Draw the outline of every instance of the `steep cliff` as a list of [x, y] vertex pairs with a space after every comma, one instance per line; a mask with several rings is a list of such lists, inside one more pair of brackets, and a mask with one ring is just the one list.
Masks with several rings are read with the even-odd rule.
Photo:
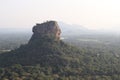
[[47, 21], [47, 22], [39, 24], [37, 24], [34, 26], [32, 32], [33, 30], [33, 34], [29, 42], [30, 43], [34, 41], [35, 40], [37, 40], [41, 38], [48, 37], [56, 41], [59, 41], [60, 39], [60, 37], [61, 31], [56, 21]]

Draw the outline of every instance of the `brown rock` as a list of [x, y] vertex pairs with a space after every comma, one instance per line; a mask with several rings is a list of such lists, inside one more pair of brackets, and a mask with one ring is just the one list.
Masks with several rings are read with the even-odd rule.
[[34, 39], [35, 38], [40, 38], [42, 36], [50, 37], [54, 39], [55, 40], [59, 41], [60, 39], [61, 30], [60, 30], [59, 26], [56, 21], [47, 21], [47, 22], [39, 24], [37, 24], [34, 26], [32, 32], [33, 30], [33, 35], [30, 41]]

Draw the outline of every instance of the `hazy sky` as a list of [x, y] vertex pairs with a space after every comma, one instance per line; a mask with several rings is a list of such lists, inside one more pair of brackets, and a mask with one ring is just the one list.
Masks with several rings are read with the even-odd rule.
[[42, 22], [48, 20], [54, 20], [61, 21], [72, 24], [77, 24], [82, 25], [88, 28], [93, 29], [116, 29], [117, 27], [117, 30], [120, 29], [120, 0], [0, 0], [0, 28], [5, 27], [10, 27], [8, 28], [17, 27], [22, 28], [27, 27], [31, 27], [36, 23]]

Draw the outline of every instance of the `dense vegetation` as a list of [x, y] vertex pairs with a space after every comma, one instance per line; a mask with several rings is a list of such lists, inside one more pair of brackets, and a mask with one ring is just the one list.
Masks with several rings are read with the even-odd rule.
[[[49, 38], [41, 38], [38, 40], [39, 39], [36, 40], [32, 43], [24, 45], [21, 45], [20, 48], [13, 50], [10, 52], [8, 52], [0, 54], [0, 67], [1, 65], [0, 72], [0, 80], [119, 80], [120, 78], [120, 60], [119, 55], [117, 56], [112, 52], [115, 52], [106, 48], [103, 48], [103, 46], [101, 43], [102, 47], [99, 46], [99, 47], [95, 44], [97, 46], [92, 47], [87, 47], [83, 45], [77, 44], [76, 43], [76, 41], [72, 41], [72, 39], [69, 39], [69, 41], [66, 41], [72, 44], [76, 44], [79, 48], [74, 47], [65, 43], [62, 41], [58, 42], [53, 40]], [[91, 43], [90, 46], [92, 45]]]
[[22, 66], [18, 64], [14, 65], [10, 67], [2, 68], [0, 70], [0, 80], [118, 80], [120, 79], [120, 75], [115, 73], [116, 74], [92, 74], [88, 71], [88, 67], [87, 69], [86, 67], [83, 74], [80, 67], [80, 69], [78, 68], [63, 67], [57, 68], [49, 67], [51, 66], [45, 67], [41, 67], [40, 65], [30, 66]]

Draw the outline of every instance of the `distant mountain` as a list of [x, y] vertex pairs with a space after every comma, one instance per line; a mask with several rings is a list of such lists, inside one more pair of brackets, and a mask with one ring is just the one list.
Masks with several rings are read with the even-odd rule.
[[57, 23], [59, 24], [62, 31], [62, 36], [65, 37], [63, 36], [68, 37], [70, 37], [84, 35], [120, 35], [119, 32], [120, 31], [115, 30], [118, 32], [107, 30], [101, 30], [103, 29], [95, 30], [89, 29], [81, 25], [73, 24], [68, 24], [60, 21], [60, 22]]
[[68, 24], [63, 22], [58, 22], [58, 24], [59, 24], [62, 31], [62, 36], [71, 36], [83, 34], [88, 34], [93, 31], [91, 30], [90, 30], [80, 25], [73, 24], [73, 25]]

